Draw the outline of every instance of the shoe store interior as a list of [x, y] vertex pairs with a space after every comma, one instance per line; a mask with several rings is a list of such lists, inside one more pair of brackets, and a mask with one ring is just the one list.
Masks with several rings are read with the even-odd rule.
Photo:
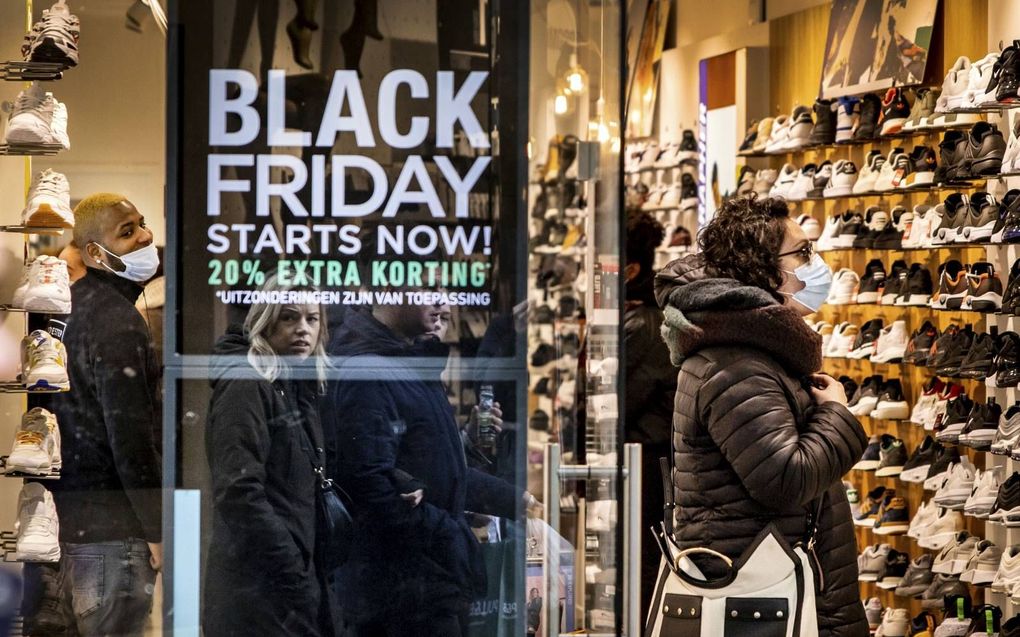
[[[1008, 0], [419, 0], [3, 0], [0, 4], [0, 611], [0, 636], [74, 634], [532, 637], [536, 635], [1020, 637], [1020, 3]], [[821, 346], [821, 370], [842, 385], [847, 410], [863, 430], [862, 452], [833, 477], [837, 512], [853, 522], [857, 580], [827, 569], [831, 518], [803, 501], [804, 541], [747, 542], [734, 554], [710, 498], [717, 465], [681, 466], [690, 445], [716, 443], [680, 430], [694, 397], [677, 393], [689, 366], [666, 342], [674, 293], [659, 294], [682, 263], [699, 259], [701, 231], [735, 204], [780, 199], [809, 243], [796, 250], [832, 270], [827, 293], [803, 320]], [[279, 346], [272, 331], [303, 310], [322, 315], [323, 329]], [[346, 540], [322, 543], [326, 491], [344, 508]], [[702, 551], [726, 562], [729, 581], [712, 581], [689, 556]], [[692, 518], [705, 537], [684, 535], [691, 499], [714, 511]], [[311, 299], [268, 311], [258, 297]], [[136, 357], [114, 370], [101, 348]], [[394, 267], [417, 269], [419, 284], [397, 280]], [[829, 613], [834, 588], [854, 606]], [[791, 568], [766, 575], [769, 555]]]

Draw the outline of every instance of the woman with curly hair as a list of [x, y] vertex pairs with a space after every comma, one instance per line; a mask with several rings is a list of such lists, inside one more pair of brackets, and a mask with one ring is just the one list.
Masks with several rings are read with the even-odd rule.
[[[706, 546], [736, 561], [770, 522], [793, 545], [805, 538], [809, 515], [820, 510], [815, 551], [818, 625], [821, 637], [868, 635], [868, 628], [858, 590], [857, 551], [850, 509], [841, 478], [861, 456], [868, 439], [861, 425], [849, 411], [842, 384], [821, 373], [821, 338], [802, 319], [823, 305], [833, 273], [818, 255], [782, 200], [747, 197], [726, 202], [699, 235], [700, 253], [671, 262], [655, 279], [656, 300], [664, 310], [663, 334], [674, 364], [680, 366], [673, 418], [673, 490], [677, 506], [675, 540], [681, 549]], [[720, 561], [692, 558], [708, 578], [721, 576]]]

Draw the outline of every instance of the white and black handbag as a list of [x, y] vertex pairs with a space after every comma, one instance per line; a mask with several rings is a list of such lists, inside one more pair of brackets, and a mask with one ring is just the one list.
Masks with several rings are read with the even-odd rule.
[[[673, 510], [672, 485], [668, 485], [664, 521], [654, 534], [662, 554], [660, 570], [644, 633], [645, 637], [818, 637], [816, 602], [816, 578], [812, 565], [815, 537], [822, 499], [807, 517], [807, 532], [803, 541], [792, 547], [773, 524], [767, 525], [739, 558], [733, 560], [709, 548], [695, 547], [682, 550], [674, 543], [672, 529]], [[725, 565], [725, 575], [708, 580], [689, 557], [698, 554], [712, 557]], [[664, 490], [667, 486], [669, 466], [663, 460]]]

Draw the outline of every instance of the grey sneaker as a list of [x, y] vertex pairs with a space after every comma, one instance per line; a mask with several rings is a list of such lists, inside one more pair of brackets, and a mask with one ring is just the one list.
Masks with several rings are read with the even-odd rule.
[[931, 89], [924, 88], [917, 89], [915, 93], [916, 97], [908, 119], [904, 124], [903, 130], [911, 130], [930, 127], [929, 118], [933, 115], [937, 99], [941, 91], [936, 89]]
[[866, 547], [858, 558], [859, 581], [877, 582], [884, 575], [887, 559], [891, 548], [889, 543]]
[[931, 585], [934, 575], [931, 570], [932, 562], [932, 556], [929, 554], [923, 554], [911, 562], [899, 585], [895, 590], [895, 595], [903, 597], [915, 597], [922, 594]]
[[960, 581], [979, 586], [990, 584], [994, 579], [1001, 561], [1002, 551], [998, 546], [988, 540], [983, 540], [978, 543], [961, 576]]
[[872, 597], [864, 604], [867, 621], [871, 630], [875, 630], [881, 625], [884, 608], [878, 597]]
[[944, 574], [936, 574], [931, 584], [921, 596], [922, 609], [937, 609], [943, 606], [944, 598], [949, 595], [955, 595], [968, 596], [969, 592], [968, 587], [960, 581], [958, 577]]

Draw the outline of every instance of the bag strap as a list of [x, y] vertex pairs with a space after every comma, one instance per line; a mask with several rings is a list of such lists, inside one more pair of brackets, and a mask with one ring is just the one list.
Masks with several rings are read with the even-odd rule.
[[663, 529], [669, 537], [672, 537], [674, 530], [675, 503], [674, 499], [675, 495], [673, 489], [672, 478], [671, 457], [663, 457], [659, 459], [664, 499], [663, 516]]

